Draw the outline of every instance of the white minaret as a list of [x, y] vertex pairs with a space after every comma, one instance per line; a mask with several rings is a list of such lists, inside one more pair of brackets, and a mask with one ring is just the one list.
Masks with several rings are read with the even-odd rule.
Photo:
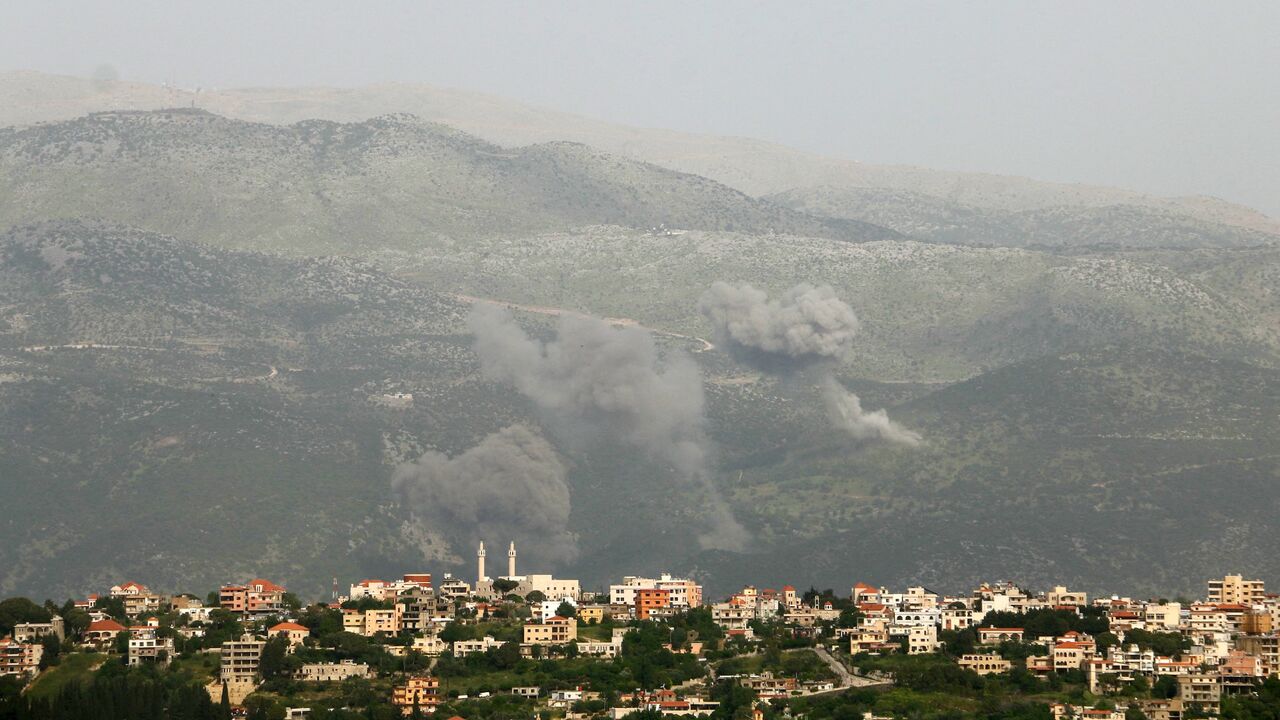
[[485, 569], [485, 561], [486, 553], [483, 541], [480, 541], [479, 547], [477, 553], [478, 579], [478, 584], [482, 583], [486, 580]]
[[511, 578], [516, 577], [516, 561], [517, 553], [514, 542], [512, 540], [507, 554], [508, 556], [508, 577]]

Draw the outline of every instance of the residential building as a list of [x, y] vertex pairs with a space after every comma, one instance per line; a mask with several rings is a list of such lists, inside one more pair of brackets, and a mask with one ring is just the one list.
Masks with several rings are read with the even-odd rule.
[[344, 660], [337, 663], [311, 663], [302, 665], [297, 672], [296, 679], [306, 682], [339, 682], [351, 678], [367, 678], [371, 676], [370, 668], [367, 664], [357, 663], [351, 660]]
[[703, 601], [702, 586], [687, 578], [679, 578], [663, 573], [657, 578], [648, 578], [636, 576], [625, 576], [621, 584], [610, 585], [609, 602], [614, 605], [634, 607], [636, 593], [642, 590], [669, 590], [668, 601], [670, 607], [683, 609], [700, 606]]
[[232, 612], [254, 616], [277, 614], [283, 611], [283, 596], [286, 591], [284, 587], [260, 578], [256, 578], [243, 585], [227, 585], [220, 588], [219, 601], [222, 608]]
[[54, 615], [48, 623], [17, 623], [13, 630], [13, 640], [19, 643], [24, 643], [37, 641], [47, 635], [54, 635], [60, 640], [65, 640], [65, 625], [62, 617]]
[[1178, 698], [1187, 704], [1196, 706], [1211, 716], [1216, 716], [1220, 708], [1222, 690], [1220, 677], [1215, 673], [1189, 673], [1178, 678]]
[[261, 655], [267, 642], [246, 636], [239, 640], [224, 642], [221, 646], [221, 658], [220, 679], [227, 683], [250, 681], [256, 681], [259, 671]]
[[543, 621], [526, 623], [523, 627], [523, 645], [561, 645], [577, 640], [577, 619], [554, 616]]
[[671, 607], [671, 591], [663, 588], [640, 588], [634, 593], [635, 603], [635, 615], [638, 620], [647, 620], [654, 611]]
[[432, 713], [440, 702], [439, 679], [431, 676], [414, 676], [406, 679], [404, 683], [393, 687], [392, 703], [401, 709], [402, 714], [407, 716], [412, 714], [415, 706], [425, 713]]
[[39, 643], [21, 643], [16, 641], [11, 637], [0, 638], [0, 676], [13, 676], [23, 679], [33, 677], [37, 674], [40, 662], [43, 656], [43, 646]]
[[284, 636], [288, 641], [291, 650], [301, 645], [310, 635], [310, 629], [297, 623], [291, 622], [280, 622], [267, 630], [269, 636]]
[[1058, 585], [1046, 594], [1046, 604], [1052, 607], [1082, 607], [1087, 605], [1087, 593], [1078, 591], [1070, 591], [1064, 586]]
[[148, 627], [130, 628], [127, 656], [127, 665], [134, 666], [145, 664], [157, 664], [163, 666], [167, 666], [171, 660], [174, 650], [172, 638], [162, 638], [157, 635], [156, 628]]
[[936, 625], [911, 626], [908, 630], [908, 654], [929, 654], [934, 652], [939, 648]]
[[1208, 580], [1207, 602], [1212, 604], [1227, 603], [1234, 604], [1251, 605], [1265, 601], [1265, 586], [1263, 580], [1247, 580], [1238, 575], [1228, 575], [1221, 579]]
[[475, 654], [482, 654], [491, 649], [495, 649], [504, 645], [503, 641], [496, 640], [494, 637], [485, 635], [483, 638], [474, 640], [461, 640], [455, 641], [452, 645], [452, 654], [456, 657], [460, 658]]
[[83, 634], [84, 644], [103, 649], [109, 646], [121, 632], [126, 632], [126, 628], [114, 620], [109, 618], [93, 620]]
[[958, 663], [962, 668], [973, 671], [979, 675], [997, 674], [1007, 672], [1011, 669], [1013, 663], [997, 655], [965, 654], [959, 659]]
[[1023, 640], [1024, 628], [1011, 628], [983, 627], [978, 629], [979, 642], [982, 644], [998, 644], [1004, 642], [1020, 642]]

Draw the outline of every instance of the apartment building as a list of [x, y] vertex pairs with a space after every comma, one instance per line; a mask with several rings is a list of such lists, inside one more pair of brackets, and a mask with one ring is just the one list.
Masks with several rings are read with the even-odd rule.
[[261, 655], [267, 642], [246, 636], [239, 640], [225, 642], [221, 646], [221, 658], [220, 677], [223, 682], [234, 683], [247, 681], [251, 682], [256, 681], [259, 672]]
[[286, 591], [284, 587], [258, 577], [243, 585], [226, 585], [221, 588], [219, 594], [219, 603], [222, 608], [235, 613], [257, 616], [282, 613], [283, 607], [283, 596]]
[[636, 605], [635, 596], [641, 590], [666, 590], [669, 594], [669, 606], [675, 608], [687, 608], [700, 606], [703, 601], [702, 586], [687, 578], [677, 578], [665, 573], [656, 578], [650, 578], [635, 576], [626, 576], [621, 584], [610, 585], [609, 594], [610, 604], [632, 607]]
[[15, 676], [21, 678], [34, 677], [38, 671], [40, 662], [43, 656], [43, 646], [39, 643], [18, 643], [10, 637], [0, 638], [0, 676]]
[[560, 645], [575, 641], [577, 637], [577, 619], [555, 616], [540, 622], [526, 623], [523, 627], [523, 645]]
[[405, 716], [411, 715], [415, 706], [425, 713], [432, 713], [440, 703], [440, 686], [438, 678], [430, 676], [416, 676], [408, 678], [403, 684], [393, 687], [392, 703], [398, 707]]
[[1208, 581], [1207, 603], [1220, 604], [1225, 603], [1232, 604], [1251, 605], [1264, 602], [1266, 598], [1264, 582], [1260, 580], [1248, 580], [1238, 575], [1228, 575], [1221, 579], [1213, 579]]

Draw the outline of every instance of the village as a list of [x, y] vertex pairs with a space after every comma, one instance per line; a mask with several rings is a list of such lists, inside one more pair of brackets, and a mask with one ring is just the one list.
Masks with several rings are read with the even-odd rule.
[[[0, 643], [0, 674], [35, 689], [77, 659], [82, 666], [204, 667], [208, 699], [230, 716], [305, 718], [338, 711], [291, 702], [325, 698], [324, 688], [361, 686], [383, 694], [371, 699], [408, 718], [494, 705], [501, 697], [524, 716], [572, 718], [658, 716], [766, 717], [804, 707], [796, 701], [904, 687], [919, 691], [1000, 680], [1038, 697], [1068, 688], [1071, 699], [1044, 703], [1051, 718], [1175, 719], [1216, 716], [1230, 699], [1255, 696], [1266, 680], [1280, 671], [1280, 596], [1267, 593], [1263, 581], [1232, 574], [1208, 581], [1202, 600], [1093, 597], [1060, 585], [1035, 593], [1010, 582], [984, 584], [963, 595], [942, 595], [920, 586], [896, 590], [858, 582], [844, 592], [746, 587], [719, 601], [707, 600], [698, 581], [668, 575], [628, 576], [600, 591], [583, 590], [578, 580], [518, 573], [515, 542], [507, 548], [507, 574], [490, 578], [481, 542], [474, 583], [448, 574], [408, 573], [395, 580], [364, 579], [307, 608], [281, 585], [262, 578], [225, 585], [205, 597], [159, 594], [132, 580], [61, 607], [28, 605], [49, 616], [12, 623]], [[526, 684], [515, 670], [522, 662], [540, 671], [544, 684]]]

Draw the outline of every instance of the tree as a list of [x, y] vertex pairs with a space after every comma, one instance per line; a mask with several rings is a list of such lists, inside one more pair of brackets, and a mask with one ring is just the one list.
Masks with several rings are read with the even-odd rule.
[[24, 597], [13, 597], [0, 602], [0, 636], [10, 635], [13, 631], [15, 625], [21, 623], [45, 623], [50, 621], [51, 615], [47, 609]]
[[526, 602], [531, 603], [540, 603], [546, 600], [546, 596], [542, 591], [534, 590], [527, 594], [525, 597]]
[[228, 684], [224, 681], [222, 684], [221, 695], [218, 712], [219, 720], [230, 720], [231, 716], [231, 704], [229, 698]]
[[57, 665], [59, 661], [61, 652], [61, 643], [55, 634], [46, 634], [41, 639], [41, 644], [43, 649], [39, 666], [41, 670]]
[[566, 600], [560, 603], [556, 610], [556, 615], [566, 618], [576, 617], [576, 607], [571, 603]]
[[129, 646], [130, 635], [128, 631], [122, 631], [117, 633], [113, 644], [113, 651], [121, 655], [127, 655]]
[[491, 586], [495, 591], [501, 595], [505, 595], [519, 586], [519, 582], [501, 578], [492, 581]]
[[268, 640], [261, 653], [259, 664], [259, 670], [264, 680], [271, 680], [282, 676], [286, 670], [286, 656], [288, 652], [288, 640], [283, 636], [277, 636]]

